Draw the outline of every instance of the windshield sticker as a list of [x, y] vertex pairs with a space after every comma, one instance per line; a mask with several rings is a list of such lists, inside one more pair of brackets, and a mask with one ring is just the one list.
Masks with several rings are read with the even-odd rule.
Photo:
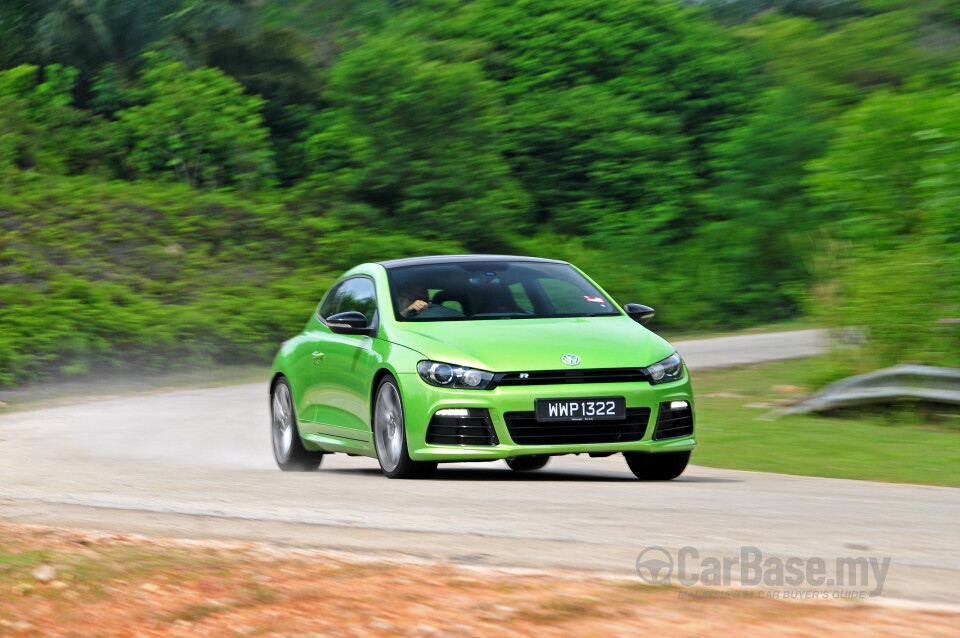
[[603, 297], [595, 296], [584, 295], [584, 299], [589, 302], [604, 304], [606, 303]]

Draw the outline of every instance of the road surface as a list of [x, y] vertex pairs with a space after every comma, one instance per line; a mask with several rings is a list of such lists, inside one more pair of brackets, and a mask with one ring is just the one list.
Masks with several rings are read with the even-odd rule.
[[[319, 473], [282, 473], [276, 470], [269, 450], [267, 390], [264, 383], [126, 397], [8, 414], [0, 417], [0, 520], [193, 537], [244, 538], [373, 552], [388, 552], [475, 564], [588, 570], [635, 577], [636, 556], [647, 547], [696, 548], [701, 558], [738, 556], [742, 547], [755, 547], [766, 557], [824, 558], [830, 566], [837, 557], [891, 558], [881, 598], [960, 606], [960, 490], [735, 471], [693, 466], [677, 481], [653, 484], [636, 481], [620, 456], [598, 459], [570, 456], [554, 458], [545, 470], [527, 474], [511, 472], [503, 462], [443, 465], [433, 481], [393, 481], [383, 478], [374, 459], [327, 456]], [[816, 354], [824, 336], [816, 330], [682, 342], [677, 346], [693, 369]]]

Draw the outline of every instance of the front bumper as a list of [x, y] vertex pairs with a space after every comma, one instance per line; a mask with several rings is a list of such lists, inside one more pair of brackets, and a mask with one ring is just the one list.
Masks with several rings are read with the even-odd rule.
[[[400, 374], [398, 379], [403, 397], [408, 450], [411, 459], [425, 461], [493, 460], [522, 455], [619, 452], [631, 451], [663, 452], [692, 450], [696, 447], [695, 434], [672, 439], [654, 440], [653, 436], [661, 402], [684, 400], [694, 406], [688, 373], [678, 382], [653, 385], [644, 382], [542, 385], [526, 387], [502, 386], [492, 390], [458, 390], [438, 388], [428, 385], [416, 373]], [[509, 412], [533, 411], [536, 398], [625, 396], [627, 408], [649, 408], [650, 420], [642, 439], [630, 442], [565, 444], [561, 445], [518, 445], [512, 440], [503, 415]], [[445, 408], [478, 408], [488, 410], [499, 442], [496, 446], [435, 445], [426, 443], [426, 433], [434, 412]]]

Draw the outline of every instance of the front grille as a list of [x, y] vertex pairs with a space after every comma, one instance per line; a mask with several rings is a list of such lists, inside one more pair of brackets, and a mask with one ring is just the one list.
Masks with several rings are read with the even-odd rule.
[[663, 402], [660, 406], [656, 427], [652, 438], [658, 440], [677, 438], [693, 434], [693, 413], [691, 404], [687, 402], [685, 407], [670, 409], [671, 402]]
[[627, 408], [625, 420], [537, 422], [534, 411], [524, 412], [508, 412], [503, 415], [511, 437], [516, 444], [522, 445], [594, 444], [638, 441], [642, 439], [646, 431], [651, 412], [649, 408]]
[[643, 382], [650, 382], [645, 369], [641, 368], [614, 368], [612, 369], [586, 369], [499, 373], [495, 377], [491, 387], [502, 386], [521, 386], [567, 384], [594, 383]]
[[467, 416], [453, 416], [434, 414], [428, 426], [426, 437], [426, 443], [436, 445], [490, 446], [496, 446], [499, 442], [487, 409], [467, 409]]

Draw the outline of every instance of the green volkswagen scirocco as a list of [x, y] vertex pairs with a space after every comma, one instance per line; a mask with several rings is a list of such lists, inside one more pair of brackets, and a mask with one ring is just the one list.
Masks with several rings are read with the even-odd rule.
[[345, 272], [326, 294], [300, 334], [283, 343], [275, 358], [270, 386], [272, 446], [277, 465], [284, 471], [317, 470], [325, 453], [340, 452], [377, 458], [386, 477], [419, 478], [430, 476], [440, 462], [504, 460], [515, 470], [539, 470], [554, 455], [585, 454], [596, 457], [622, 453], [636, 477], [647, 480], [669, 480], [683, 473], [695, 444], [693, 400], [687, 367], [670, 343], [643, 327], [654, 315], [653, 309], [637, 304], [618, 305], [589, 277], [566, 262], [538, 258], [492, 255], [418, 257], [363, 264]]

